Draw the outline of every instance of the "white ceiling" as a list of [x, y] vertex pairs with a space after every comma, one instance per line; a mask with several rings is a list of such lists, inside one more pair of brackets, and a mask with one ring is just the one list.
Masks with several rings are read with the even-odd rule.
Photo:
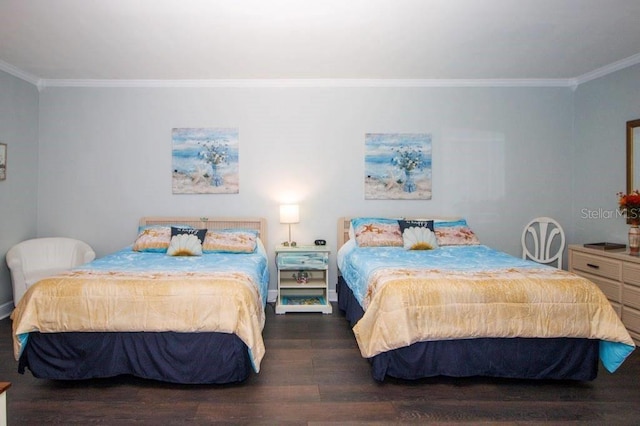
[[594, 76], [640, 62], [640, 0], [0, 0], [0, 68], [37, 84], [88, 80], [169, 81], [300, 79], [426, 81], [451, 80], [541, 80], [575, 84]]

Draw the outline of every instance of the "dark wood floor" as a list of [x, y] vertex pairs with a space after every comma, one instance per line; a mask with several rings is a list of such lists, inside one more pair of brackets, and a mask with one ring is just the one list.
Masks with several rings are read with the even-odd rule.
[[601, 368], [598, 379], [589, 383], [504, 380], [481, 378], [454, 379], [441, 377], [411, 382], [389, 380], [381, 384], [372, 380], [367, 361], [361, 358], [353, 336], [342, 314], [297, 314], [275, 315], [272, 306], [268, 306], [264, 334], [267, 353], [260, 372], [241, 384], [230, 386], [182, 386], [142, 380], [130, 377], [73, 382], [60, 382], [36, 379], [30, 373], [19, 375], [12, 353], [11, 320], [0, 320], [0, 381], [10, 381], [12, 385], [7, 394], [8, 425], [73, 424], [230, 424], [395, 424], [400, 423], [537, 424], [542, 423], [611, 425], [640, 424], [640, 350], [635, 351], [614, 375]]

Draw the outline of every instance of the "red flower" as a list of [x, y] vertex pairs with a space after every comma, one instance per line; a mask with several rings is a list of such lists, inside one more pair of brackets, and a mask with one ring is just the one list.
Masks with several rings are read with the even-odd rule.
[[628, 194], [625, 194], [621, 192], [617, 192], [618, 200], [618, 208], [620, 212], [626, 216], [631, 219], [640, 219], [640, 191], [636, 189]]

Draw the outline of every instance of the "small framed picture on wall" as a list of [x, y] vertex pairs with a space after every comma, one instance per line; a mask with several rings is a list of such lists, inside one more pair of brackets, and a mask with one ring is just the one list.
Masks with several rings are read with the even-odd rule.
[[5, 180], [6, 178], [7, 156], [7, 145], [3, 143], [0, 143], [0, 180]]

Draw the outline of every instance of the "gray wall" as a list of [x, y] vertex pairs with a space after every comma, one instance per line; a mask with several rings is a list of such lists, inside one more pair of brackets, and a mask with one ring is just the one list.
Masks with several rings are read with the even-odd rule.
[[626, 192], [626, 121], [640, 118], [640, 65], [635, 65], [579, 86], [576, 91], [575, 104], [575, 118], [573, 142], [574, 146], [574, 164], [571, 221], [574, 225], [573, 242], [580, 244], [588, 242], [607, 241], [627, 243], [628, 226], [622, 217], [616, 216], [617, 192]]
[[[275, 244], [286, 239], [287, 227], [278, 223], [278, 204], [292, 196], [299, 199], [302, 223], [293, 225], [293, 238], [302, 243], [325, 237], [335, 257], [337, 218], [344, 215], [465, 215], [484, 243], [515, 255], [520, 255], [519, 239], [523, 225], [534, 216], [549, 215], [563, 223], [569, 243], [607, 240], [625, 242], [627, 228], [622, 219], [584, 217], [584, 211], [615, 210], [617, 192], [625, 189], [625, 121], [640, 117], [640, 65], [582, 84], [574, 91], [569, 88], [349, 88], [240, 87], [226, 88], [46, 88], [40, 94], [33, 85], [0, 72], [0, 140], [9, 144], [9, 178], [0, 184], [0, 253], [4, 253], [14, 242], [34, 236], [68, 235], [88, 241], [101, 256], [132, 243], [141, 215], [265, 216], [269, 224], [269, 252]], [[433, 199], [428, 201], [364, 201], [364, 134], [368, 132], [428, 132], [433, 134]], [[240, 128], [240, 193], [224, 195], [173, 195], [171, 191], [171, 127], [228, 127]], [[5, 263], [0, 268], [0, 306], [12, 297]], [[330, 280], [335, 281], [335, 262]]]
[[[549, 214], [570, 228], [571, 206], [566, 201], [571, 190], [573, 91], [567, 88], [250, 88], [46, 88], [40, 95], [39, 197], [38, 228], [40, 236], [67, 235], [85, 240], [95, 248], [99, 256], [133, 243], [138, 218], [145, 215], [265, 216], [269, 224], [269, 252], [276, 243], [286, 240], [287, 228], [278, 222], [278, 204], [290, 195], [299, 198], [301, 223], [293, 226], [293, 238], [302, 243], [325, 237], [335, 256], [337, 218], [346, 215], [465, 215], [484, 243], [519, 256], [521, 227], [534, 217]], [[364, 135], [368, 132], [428, 132], [433, 134], [433, 199], [429, 201], [364, 201]], [[171, 195], [171, 128], [176, 127], [219, 127], [237, 126], [240, 131], [240, 193], [235, 195]], [[335, 282], [335, 266], [330, 279]]]
[[37, 236], [37, 183], [38, 167], [37, 163], [38, 149], [38, 92], [35, 86], [0, 70], [0, 142], [7, 144], [7, 179], [0, 182], [0, 317], [6, 316], [12, 307], [13, 296], [10, 283], [10, 276], [5, 260], [5, 254], [16, 242]]

